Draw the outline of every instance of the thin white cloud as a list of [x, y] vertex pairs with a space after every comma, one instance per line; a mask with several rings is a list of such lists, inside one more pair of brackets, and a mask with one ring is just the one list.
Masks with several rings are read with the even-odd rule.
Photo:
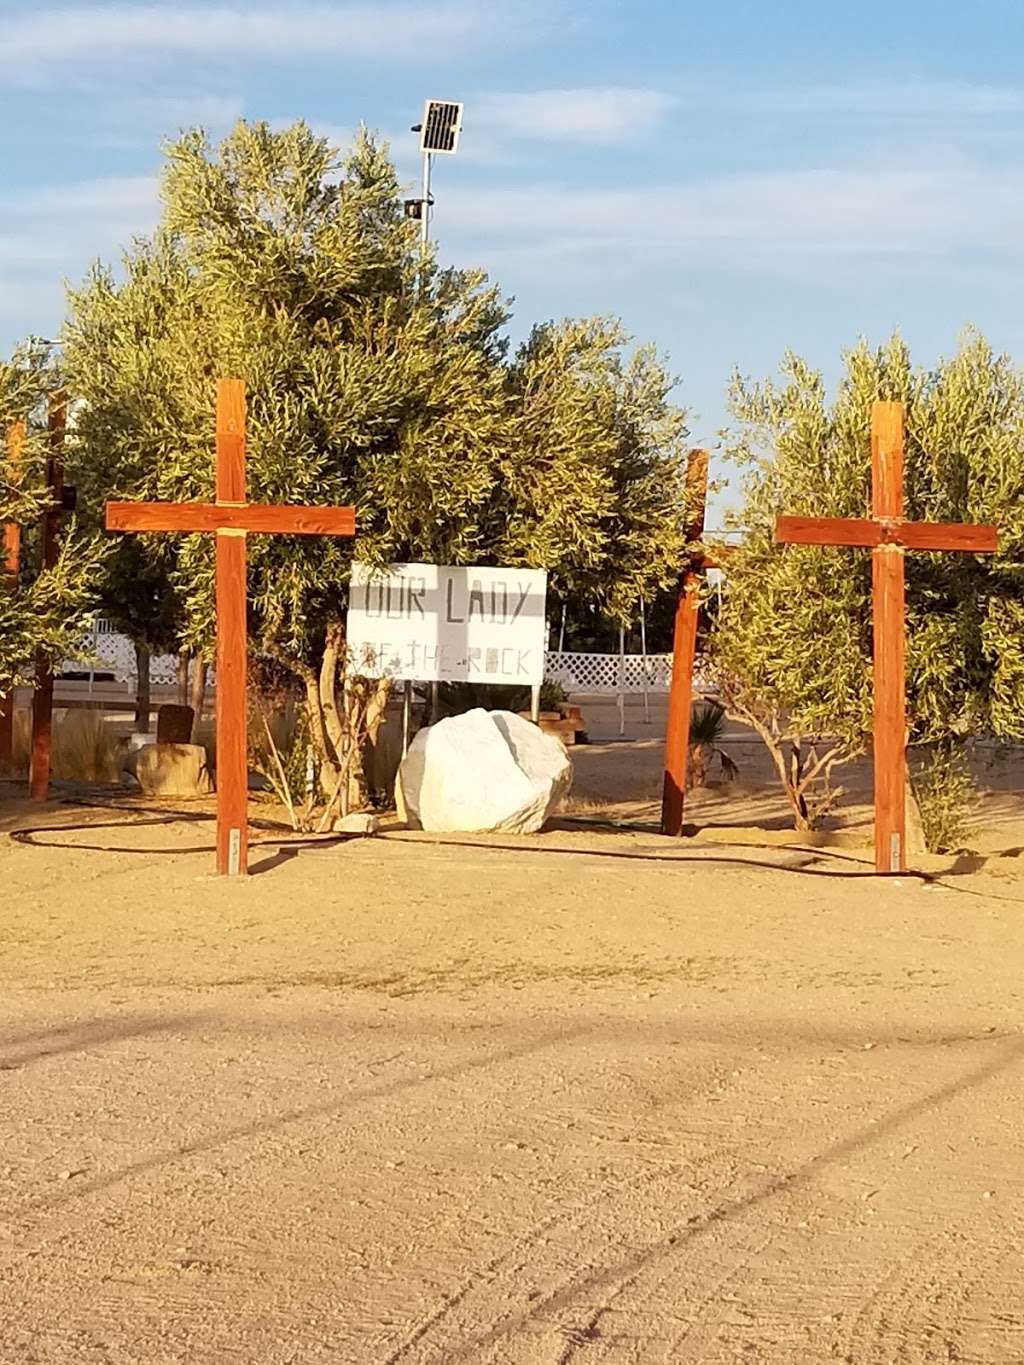
[[152, 153], [163, 138], [174, 137], [184, 129], [202, 127], [214, 137], [223, 136], [245, 112], [245, 104], [240, 96], [217, 95], [197, 93], [193, 95], [115, 97], [103, 102], [95, 124], [83, 136], [93, 145], [124, 150], [146, 150]]
[[657, 251], [731, 260], [812, 253], [836, 256], [926, 256], [966, 250], [1024, 251], [1024, 174], [953, 169], [922, 171], [818, 171], [733, 177], [628, 190], [576, 190], [547, 186], [469, 190], [454, 186], [446, 192], [443, 207], [444, 232], [470, 241], [485, 260], [489, 240], [504, 248], [511, 246], [569, 253], [615, 246], [627, 253]]
[[473, 102], [475, 115], [484, 126], [495, 127], [515, 136], [553, 140], [573, 140], [598, 143], [615, 143], [652, 130], [662, 124], [678, 102], [676, 96], [659, 90], [610, 86], [501, 93], [478, 96]]
[[131, 58], [172, 59], [181, 57], [286, 60], [356, 61], [370, 59], [437, 61], [507, 41], [514, 36], [530, 37], [531, 21], [525, 7], [490, 6], [479, 0], [444, 0], [428, 5], [405, 0], [374, 3], [273, 5], [209, 4], [159, 5], [99, 4], [37, 9], [6, 21], [2, 36], [5, 69], [9, 74], [23, 67], [31, 71], [72, 64], [109, 65]]
[[688, 111], [730, 112], [747, 115], [866, 117], [871, 116], [950, 119], [1015, 117], [1024, 114], [1024, 86], [1001, 86], [955, 81], [838, 81], [829, 85], [813, 84], [778, 86], [760, 86], [722, 80], [713, 82], [699, 79], [686, 82], [677, 98], [679, 107]]
[[20, 218], [37, 216], [71, 218], [77, 223], [87, 220], [130, 217], [138, 214], [140, 228], [149, 225], [158, 208], [158, 180], [151, 176], [102, 178], [26, 189], [11, 197], [8, 214]]

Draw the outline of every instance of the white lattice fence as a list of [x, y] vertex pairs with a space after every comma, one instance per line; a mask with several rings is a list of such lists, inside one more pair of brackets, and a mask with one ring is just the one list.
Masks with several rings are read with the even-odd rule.
[[[87, 671], [93, 669], [98, 672], [111, 673], [117, 682], [134, 682], [136, 678], [136, 659], [134, 646], [128, 637], [116, 631], [110, 622], [99, 618], [81, 643], [80, 650], [74, 659], [64, 660], [62, 670]], [[177, 659], [175, 655], [153, 655], [150, 662], [150, 680], [153, 685], [173, 685], [176, 680]]]
[[671, 655], [626, 655], [621, 658], [618, 654], [576, 653], [549, 651], [546, 656], [545, 675], [572, 692], [606, 693], [615, 694], [621, 690], [626, 693], [638, 693], [645, 691], [667, 691], [671, 675]]
[[[620, 656], [615, 653], [604, 654], [549, 651], [546, 656], [546, 676], [572, 692], [616, 695], [620, 691], [629, 694], [668, 692], [671, 676], [672, 658], [670, 654], [639, 655], [627, 654], [621, 658], [621, 689], [620, 684]], [[64, 669], [87, 670], [91, 665], [99, 671], [110, 672], [118, 682], [135, 682], [136, 664], [134, 647], [129, 638], [114, 630], [110, 622], [100, 619], [83, 642], [78, 658], [64, 662]], [[151, 680], [155, 685], [172, 685], [176, 679], [176, 657], [172, 655], [153, 656], [150, 666]], [[698, 673], [694, 680], [697, 691], [706, 690], [707, 685]]]

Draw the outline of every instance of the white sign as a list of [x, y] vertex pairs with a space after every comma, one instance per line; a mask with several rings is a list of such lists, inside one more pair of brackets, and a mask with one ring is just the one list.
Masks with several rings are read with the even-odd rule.
[[536, 685], [543, 681], [546, 638], [546, 572], [542, 570], [480, 567], [453, 567], [414, 563], [393, 565], [382, 571], [357, 563], [353, 565], [348, 620], [348, 644], [356, 671], [371, 677], [390, 676], [398, 679]]

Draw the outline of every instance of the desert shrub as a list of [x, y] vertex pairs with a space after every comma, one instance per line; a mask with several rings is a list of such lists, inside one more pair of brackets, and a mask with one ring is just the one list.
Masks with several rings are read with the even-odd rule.
[[[311, 812], [309, 763], [312, 750], [306, 710], [291, 700], [273, 708], [261, 697], [250, 710], [249, 737], [249, 766], [264, 778], [279, 801], [289, 809], [294, 827], [304, 828]], [[312, 788], [315, 793], [317, 773], [314, 768], [312, 775]]]
[[1, 774], [13, 778], [19, 778], [27, 775], [31, 748], [31, 711], [24, 707], [15, 707], [13, 722], [13, 738], [11, 762], [8, 769]]
[[717, 757], [723, 777], [727, 780], [733, 780], [738, 772], [736, 765], [720, 746], [727, 724], [726, 710], [714, 700], [704, 700], [692, 707], [689, 743], [688, 786], [698, 788], [706, 785], [712, 764]]
[[53, 724], [52, 767], [53, 776], [58, 779], [103, 783], [118, 783], [120, 775], [123, 745], [102, 715], [92, 711], [70, 710], [56, 717]]
[[956, 851], [962, 846], [970, 814], [977, 801], [977, 788], [962, 750], [954, 744], [945, 743], [930, 747], [912, 764], [912, 789], [919, 808], [926, 846], [930, 853], [944, 853]]

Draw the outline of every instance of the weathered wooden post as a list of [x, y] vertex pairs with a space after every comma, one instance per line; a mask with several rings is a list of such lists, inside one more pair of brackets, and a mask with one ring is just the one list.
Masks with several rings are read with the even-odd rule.
[[[11, 590], [16, 592], [20, 570], [21, 528], [17, 521], [4, 524], [3, 545], [3, 573]], [[13, 761], [13, 735], [15, 704], [15, 695], [13, 689], [10, 693], [0, 698], [0, 773], [10, 769]], [[7, 433], [7, 460], [11, 481], [17, 480], [22, 459], [23, 448], [26, 437], [26, 426], [22, 420], [12, 424]]]
[[688, 503], [693, 517], [687, 531], [687, 542], [695, 547], [681, 577], [674, 621], [673, 655], [665, 745], [661, 828], [664, 834], [678, 836], [682, 829], [686, 785], [699, 609], [700, 574], [711, 564], [700, 545], [704, 530], [709, 458], [708, 451], [697, 449], [690, 452], [686, 480]]
[[[58, 391], [50, 396], [48, 420], [49, 446], [47, 462], [47, 484], [52, 498], [42, 520], [42, 565], [45, 570], [56, 566], [60, 553], [59, 539], [60, 521], [65, 510], [64, 481], [64, 447], [66, 427], [66, 400], [63, 392]], [[52, 762], [53, 673], [52, 662], [40, 651], [36, 657], [32, 709], [32, 735], [29, 782], [31, 799], [44, 802], [48, 797]]]

